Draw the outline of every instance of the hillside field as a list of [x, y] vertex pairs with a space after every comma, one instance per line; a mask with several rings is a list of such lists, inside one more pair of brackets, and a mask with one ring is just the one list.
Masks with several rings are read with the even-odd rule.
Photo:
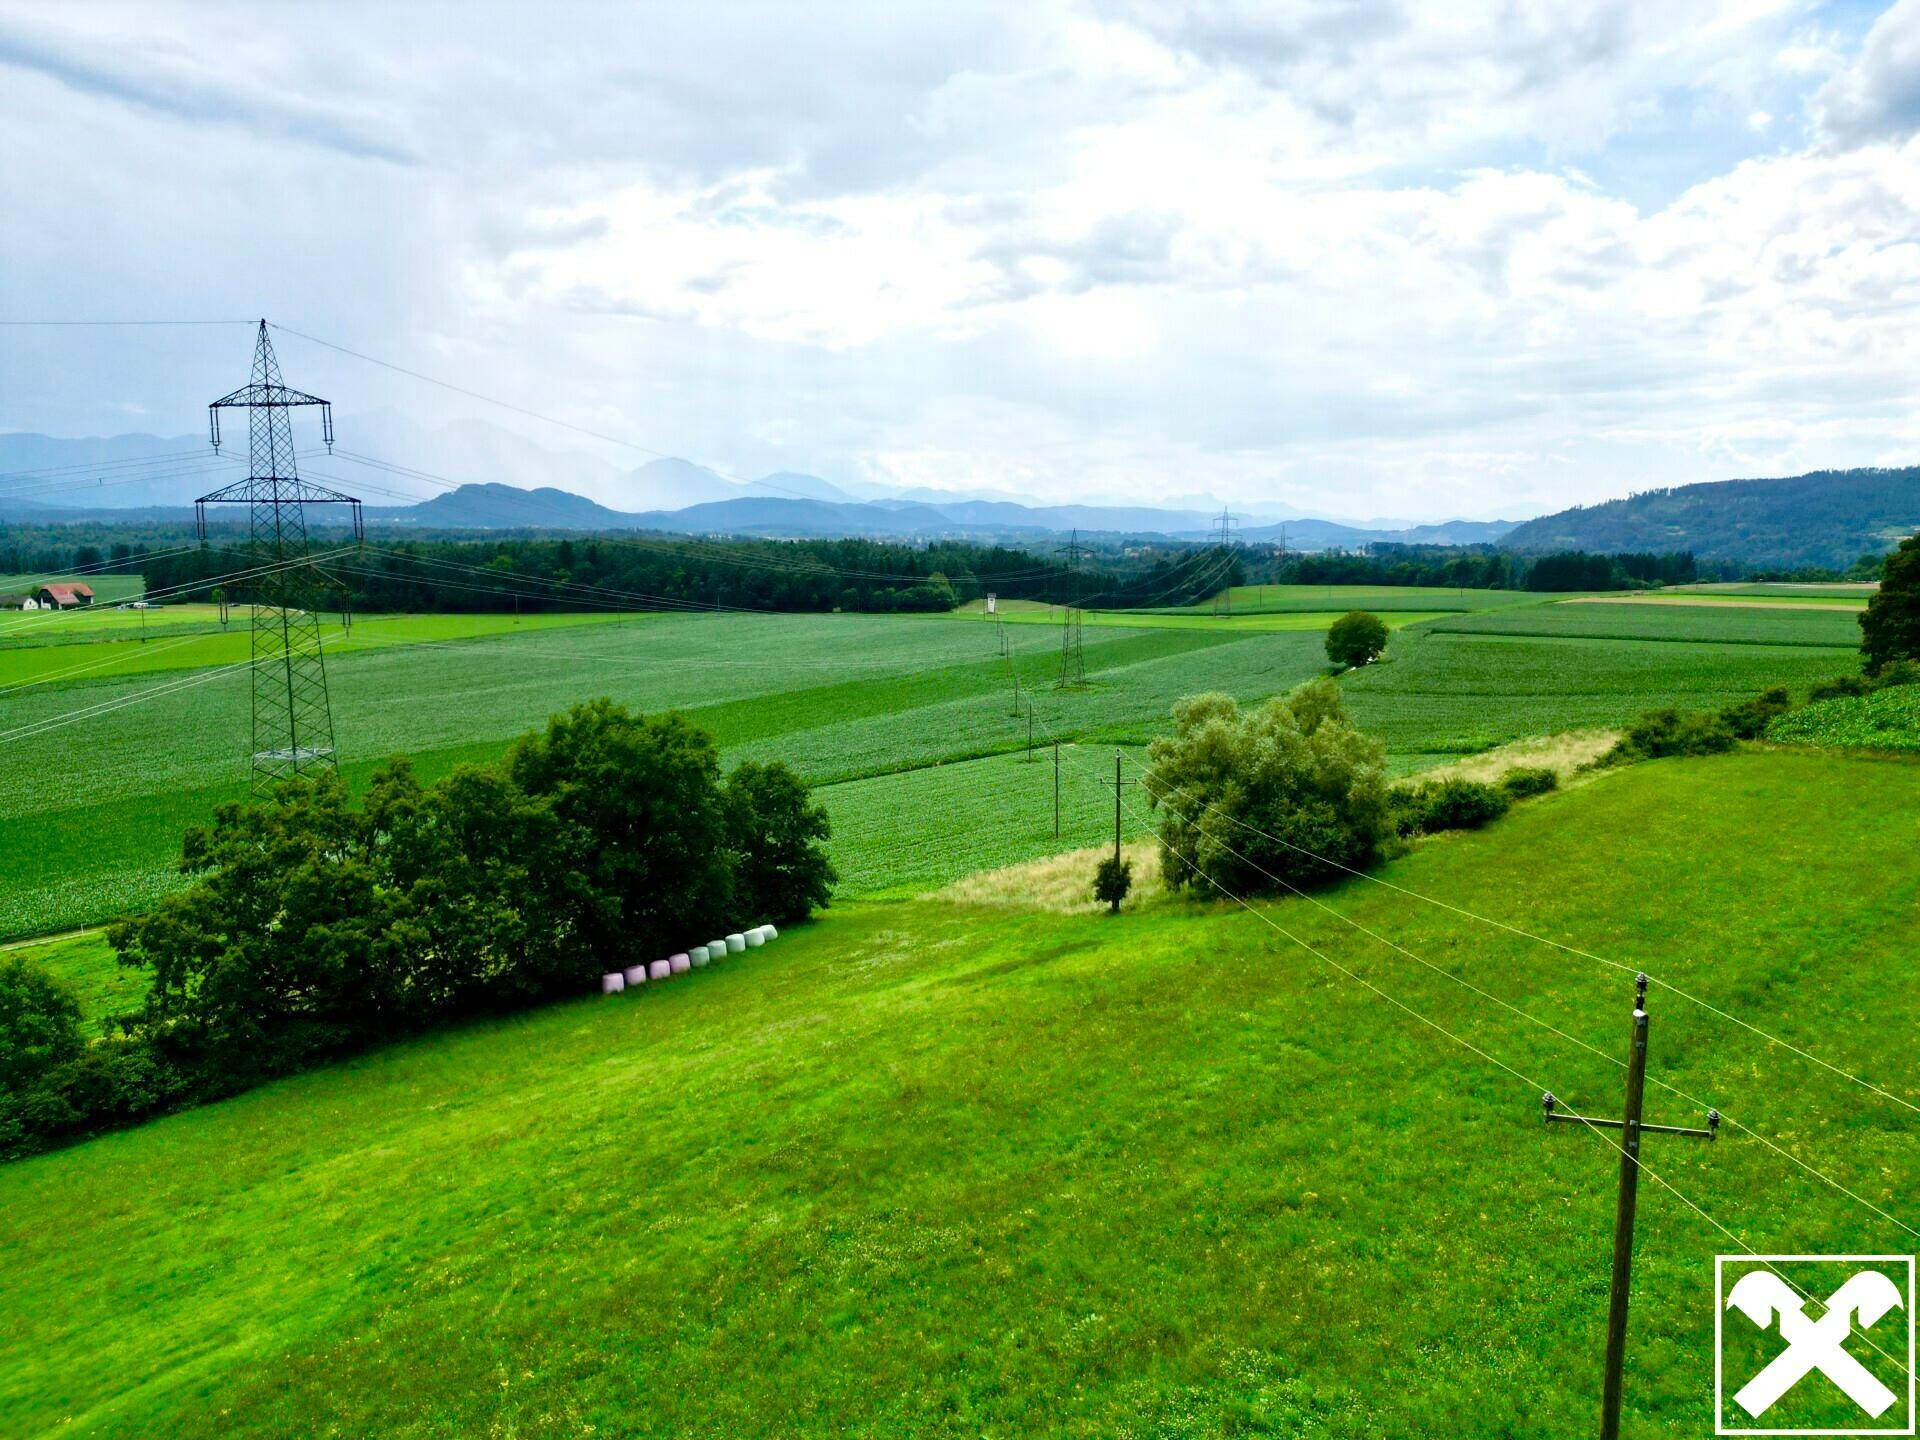
[[[1488, 830], [1424, 844], [1379, 878], [1620, 962], [1600, 966], [1362, 880], [1307, 903], [1166, 902], [1110, 920], [926, 900], [852, 904], [688, 980], [443, 1033], [0, 1170], [0, 1429], [10, 1436], [1110, 1436], [1586, 1435], [1595, 1419], [1617, 1155], [1603, 1136], [1539, 1123], [1541, 1089], [1600, 1114], [1618, 1107], [1634, 965], [1917, 1103], [1911, 922], [1920, 889], [1910, 850], [1920, 771], [1912, 762], [1764, 751], [1641, 765], [1524, 806]], [[1713, 1256], [1729, 1251], [1906, 1253], [1912, 1240], [1738, 1127], [1803, 1157], [1867, 1202], [1912, 1225], [1911, 1115], [1661, 987], [1655, 988], [1649, 1118], [1694, 1125], [1709, 1102], [1731, 1118], [1715, 1146], [1651, 1136], [1641, 1197], [1626, 1405], [1627, 1433], [1688, 1439], [1712, 1431]], [[1336, 962], [1434, 1020], [1479, 1055], [1339, 974]], [[1832, 1421], [1811, 1389], [1768, 1418]], [[1351, 919], [1439, 968], [1368, 939]], [[1849, 797], [1810, 814], [1808, 795]]]
[[[346, 776], [360, 783], [385, 756], [404, 751], [425, 776], [501, 755], [512, 739], [574, 702], [604, 694], [641, 710], [680, 709], [716, 736], [727, 758], [783, 759], [816, 785], [834, 820], [844, 896], [915, 893], [974, 870], [1097, 841], [1103, 793], [1084, 780], [1063, 799], [1063, 836], [1053, 839], [1050, 769], [1007, 762], [1032, 734], [1098, 749], [1146, 744], [1180, 696], [1214, 689], [1256, 702], [1327, 671], [1321, 629], [1347, 603], [1376, 603], [1377, 591], [1355, 591], [1304, 615], [1320, 628], [1264, 631], [1233, 620], [1136, 614], [1085, 629], [1086, 688], [1059, 690], [1059, 628], [1038, 623], [995, 626], [980, 616], [702, 614], [359, 617], [328, 655], [336, 732]], [[122, 611], [71, 620], [72, 644], [0, 647], [1, 702], [0, 937], [63, 930], [127, 913], [177, 884], [178, 836], [223, 800], [244, 795], [249, 697], [243, 669], [245, 629], [193, 617], [196, 633], [140, 643]], [[1359, 721], [1386, 739], [1396, 772], [1444, 762], [1519, 737], [1621, 722], [1654, 705], [1719, 706], [1780, 682], [1796, 687], [1858, 667], [1852, 616], [1814, 612], [1587, 606], [1468, 590], [1492, 608], [1439, 615], [1402, 611], [1384, 662], [1342, 680]]]

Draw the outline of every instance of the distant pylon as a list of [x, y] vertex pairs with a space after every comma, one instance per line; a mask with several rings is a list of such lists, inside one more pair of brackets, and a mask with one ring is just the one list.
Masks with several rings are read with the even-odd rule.
[[216, 453], [221, 445], [219, 410], [244, 407], [249, 414], [249, 477], [199, 498], [196, 504], [199, 535], [205, 541], [207, 504], [247, 504], [250, 508], [250, 561], [256, 572], [246, 582], [251, 592], [252, 773], [255, 792], [269, 791], [280, 780], [337, 764], [313, 577], [309, 565], [305, 504], [338, 503], [350, 506], [354, 539], [364, 537], [359, 499], [298, 479], [290, 420], [291, 407], [320, 406], [323, 439], [331, 452], [333, 433], [330, 403], [284, 385], [264, 319], [259, 324], [250, 383], [209, 405], [210, 436]]
[[1083, 613], [1078, 607], [1070, 606], [1063, 610], [1060, 669], [1054, 688], [1076, 688], [1086, 684], [1083, 647]]
[[[1231, 549], [1232, 543], [1232, 529], [1239, 522], [1224, 505], [1222, 512], [1214, 521], [1216, 541], [1223, 550]], [[1231, 615], [1231, 577], [1231, 566], [1227, 577], [1229, 582], [1214, 598], [1214, 613]]]

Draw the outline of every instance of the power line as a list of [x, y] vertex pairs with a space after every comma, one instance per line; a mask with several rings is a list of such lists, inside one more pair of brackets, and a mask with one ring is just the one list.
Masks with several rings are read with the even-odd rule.
[[182, 327], [236, 325], [251, 325], [255, 323], [252, 319], [107, 319], [97, 320], [43, 319], [0, 319], [0, 326], [24, 328], [132, 328], [177, 326]]
[[[1543, 1094], [1548, 1093], [1544, 1087], [1513, 1066], [1412, 1007], [1277, 923], [1271, 917], [1196, 865], [1188, 862], [1190, 868], [1227, 898], [1232, 900], [1278, 933], [1326, 964], [1420, 1022]], [[1753, 1248], [1745, 1239], [1715, 1218], [1678, 1188], [1648, 1167], [1626, 1145], [1614, 1140], [1590, 1117], [1573, 1113], [1568, 1118], [1585, 1124], [1588, 1130], [1617, 1149], [1637, 1173], [1643, 1173], [1674, 1195], [1717, 1230], [1735, 1242], [1745, 1254], [1753, 1254]], [[1206, 836], [1204, 825], [1188, 813], [1186, 817], [1205, 836], [1237, 855], [1219, 836]], [[1807, 1300], [1814, 1299], [1788, 1276], [1780, 1276], [1782, 1280]], [[1867, 1336], [1861, 1336], [1866, 1343], [1884, 1358], [1893, 1359]], [[1151, 824], [1129, 803], [1126, 807], [1151, 830]]]
[[[1550, 938], [1411, 889], [1321, 855], [1222, 811], [1221, 817], [1243, 829], [1338, 870], [1472, 920], [1626, 973], [1638, 973], [1645, 967], [1629, 965]], [[1801, 1057], [1905, 1109], [1920, 1113], [1919, 1106], [1723, 1009], [1648, 970], [1652, 984]]]

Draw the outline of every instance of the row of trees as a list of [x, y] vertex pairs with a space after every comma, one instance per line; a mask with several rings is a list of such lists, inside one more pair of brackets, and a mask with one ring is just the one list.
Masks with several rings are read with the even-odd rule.
[[73, 1000], [51, 976], [16, 962], [0, 977], [0, 1148], [27, 1146], [236, 1089], [324, 1058], [446, 1022], [584, 992], [603, 971], [656, 959], [719, 931], [802, 918], [827, 902], [835, 874], [821, 847], [828, 819], [786, 767], [745, 762], [723, 778], [713, 739], [678, 716], [639, 717], [603, 699], [576, 708], [518, 742], [500, 766], [464, 766], [427, 785], [400, 759], [378, 770], [358, 805], [335, 776], [289, 783], [269, 801], [221, 806], [212, 826], [188, 832], [181, 865], [195, 883], [109, 933], [122, 961], [149, 974], [145, 1004], [91, 1044], [80, 1035]]
[[[952, 544], [917, 546], [863, 540], [715, 541], [591, 537], [583, 538], [414, 539], [384, 543], [323, 568], [323, 580], [339, 601], [361, 610], [459, 612], [522, 610], [530, 612], [659, 603], [796, 612], [946, 610], [991, 588], [1004, 595], [1045, 595], [1050, 577], [1067, 575], [1065, 567], [1010, 548]], [[153, 558], [144, 571], [150, 588], [188, 585], [234, 575], [254, 563], [237, 543]], [[246, 581], [236, 579], [227, 586], [236, 599], [246, 599]]]
[[1256, 554], [1245, 563], [1251, 583], [1446, 587], [1460, 589], [1527, 589], [1542, 591], [1624, 590], [1644, 586], [1688, 583], [1702, 577], [1701, 568], [1689, 552], [1595, 554], [1567, 552], [1530, 557], [1490, 546], [1457, 547], [1380, 543], [1359, 552], [1340, 551], [1305, 554], [1276, 551]]

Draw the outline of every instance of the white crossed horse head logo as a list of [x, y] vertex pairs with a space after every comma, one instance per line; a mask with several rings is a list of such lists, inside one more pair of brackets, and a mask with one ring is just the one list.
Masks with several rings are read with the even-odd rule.
[[1904, 1303], [1901, 1289], [1884, 1274], [1871, 1270], [1857, 1271], [1829, 1296], [1819, 1319], [1808, 1318], [1804, 1299], [1776, 1273], [1758, 1269], [1741, 1276], [1728, 1293], [1727, 1308], [1739, 1311], [1764, 1331], [1776, 1327], [1787, 1346], [1733, 1396], [1748, 1415], [1758, 1418], [1806, 1376], [1817, 1369], [1865, 1412], [1876, 1420], [1900, 1398], [1842, 1347], [1857, 1323], [1864, 1330]]

